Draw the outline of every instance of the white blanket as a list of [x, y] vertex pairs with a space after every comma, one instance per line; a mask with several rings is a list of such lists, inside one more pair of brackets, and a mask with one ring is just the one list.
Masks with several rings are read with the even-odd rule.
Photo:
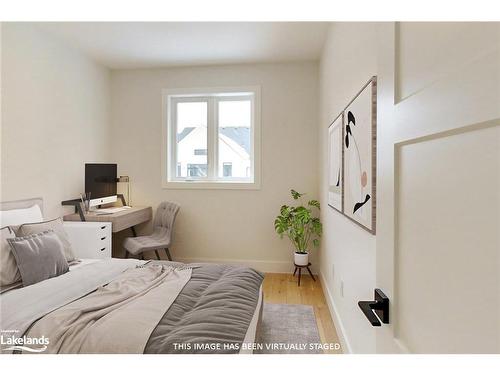
[[179, 269], [156, 264], [128, 270], [105, 286], [99, 288], [94, 292], [54, 311], [41, 319], [29, 330], [27, 337], [33, 338], [46, 337], [51, 340], [45, 353], [120, 353], [138, 354], [143, 352], [151, 333], [192, 275], [190, 268]]
[[10, 291], [0, 296], [0, 330], [17, 331], [16, 336], [21, 337], [33, 322], [48, 313], [93, 291], [102, 285], [107, 284], [127, 269], [131, 268], [146, 262], [133, 259], [115, 259], [111, 258], [79, 268], [59, 276], [25, 287]]

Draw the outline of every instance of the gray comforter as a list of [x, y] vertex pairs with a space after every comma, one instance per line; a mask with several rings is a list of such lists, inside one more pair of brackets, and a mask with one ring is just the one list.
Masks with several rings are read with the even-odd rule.
[[146, 346], [144, 353], [238, 353], [256, 308], [259, 296], [259, 291], [263, 278], [262, 274], [250, 268], [217, 264], [195, 264], [190, 279], [152, 333]]

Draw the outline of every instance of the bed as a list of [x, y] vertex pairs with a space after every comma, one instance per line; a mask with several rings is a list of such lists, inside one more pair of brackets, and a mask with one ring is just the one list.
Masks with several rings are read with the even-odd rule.
[[[232, 353], [252, 353], [260, 322], [262, 310], [262, 274], [247, 267], [218, 264], [184, 264], [175, 262], [109, 258], [100, 260], [85, 259], [70, 265], [67, 272], [27, 286], [18, 285], [3, 292], [0, 296], [0, 327], [2, 338], [2, 353], [127, 353], [131, 354]], [[43, 211], [43, 202], [40, 198], [20, 201], [0, 203], [0, 212], [28, 208], [35, 204]], [[22, 217], [15, 220], [23, 221]]]

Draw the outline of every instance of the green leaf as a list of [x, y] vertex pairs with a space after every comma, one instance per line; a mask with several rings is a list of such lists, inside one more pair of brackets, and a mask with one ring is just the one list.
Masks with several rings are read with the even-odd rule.
[[317, 235], [317, 236], [321, 236], [322, 232], [322, 225], [319, 218], [313, 218], [311, 222], [312, 224], [312, 229], [313, 233]]
[[313, 245], [316, 247], [320, 246], [319, 245], [319, 240], [318, 239], [314, 239], [313, 241]]
[[301, 224], [306, 224], [310, 222], [311, 220], [311, 214], [309, 210], [304, 207], [300, 206], [301, 207], [297, 207], [296, 215], [297, 221], [298, 219]]
[[282, 235], [288, 228], [287, 222], [281, 217], [277, 217], [274, 223], [275, 230], [278, 234]]
[[320, 203], [316, 200], [310, 200], [308, 203], [309, 206], [316, 207], [318, 209], [320, 209]]
[[291, 194], [294, 200], [296, 200], [303, 196], [304, 194], [299, 193], [293, 189], [291, 189]]

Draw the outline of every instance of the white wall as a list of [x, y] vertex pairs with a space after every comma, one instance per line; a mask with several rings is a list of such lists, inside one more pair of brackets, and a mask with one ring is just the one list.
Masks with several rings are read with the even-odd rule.
[[[293, 64], [266, 64], [113, 71], [111, 76], [112, 116], [112, 158], [118, 162], [120, 174], [130, 175], [133, 205], [158, 205], [163, 199], [180, 203], [181, 208], [176, 225], [173, 258], [182, 260], [233, 261], [250, 265], [262, 270], [289, 272], [292, 268], [292, 245], [286, 240], [280, 240], [274, 231], [273, 223], [282, 203], [290, 202], [289, 192], [291, 188], [308, 193], [308, 197], [316, 198], [318, 193], [317, 166], [318, 69], [316, 63], [297, 63]], [[161, 189], [161, 148], [162, 120], [161, 89], [239, 86], [250, 86], [261, 85], [262, 169], [262, 188], [258, 190], [182, 190]]]
[[105, 161], [109, 158], [108, 116], [109, 100], [109, 71], [45, 33], [28, 24], [18, 23], [3, 23], [2, 28], [2, 66], [1, 131], [1, 201], [43, 196], [46, 218], [59, 217], [64, 211], [60, 204], [61, 200], [78, 197], [84, 188], [84, 162]]
[[[376, 25], [372, 23], [334, 23], [330, 27], [321, 60], [319, 77], [321, 106], [319, 122], [320, 170], [319, 174], [321, 203], [324, 208], [322, 214], [324, 233], [321, 249], [320, 271], [324, 282], [325, 292], [330, 303], [334, 303], [336, 329], [344, 340], [344, 350], [359, 353], [373, 352], [375, 345], [375, 336], [373, 330], [360, 310], [357, 303], [361, 299], [370, 300], [373, 296], [373, 288], [375, 284], [376, 246], [375, 237], [327, 205], [327, 136], [328, 126], [345, 107], [361, 88], [377, 71], [376, 38]], [[341, 283], [343, 283], [343, 296], [341, 290]]]

